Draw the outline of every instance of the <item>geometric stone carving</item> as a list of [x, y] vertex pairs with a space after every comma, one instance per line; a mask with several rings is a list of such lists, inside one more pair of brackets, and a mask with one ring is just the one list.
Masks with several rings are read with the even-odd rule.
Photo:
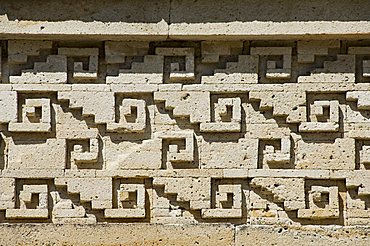
[[105, 218], [144, 218], [145, 216], [146, 195], [146, 191], [145, 187], [143, 183], [123, 183], [118, 180], [114, 180], [115, 184], [118, 187], [114, 190], [113, 205], [113, 209], [105, 209], [104, 214]]
[[366, 91], [350, 91], [346, 93], [346, 99], [349, 101], [355, 101], [357, 102], [357, 106], [359, 110], [370, 110], [370, 92]]
[[[79, 81], [89, 80], [93, 79], [97, 79], [98, 75], [98, 64], [99, 48], [58, 48], [58, 55], [69, 57], [73, 58], [73, 67], [72, 76], [74, 80]], [[89, 61], [85, 62], [80, 59], [86, 57]]]
[[169, 177], [155, 177], [153, 180], [153, 187], [164, 187], [164, 193], [170, 195], [176, 194], [176, 200], [180, 202], [189, 202], [189, 209], [194, 210], [198, 210], [208, 208], [210, 208], [210, 201], [211, 193], [210, 195], [211, 185], [211, 181], [209, 177], [202, 177], [198, 178], [184, 177], [179, 178]]
[[6, 209], [6, 219], [47, 219], [49, 216], [49, 193], [47, 184], [23, 184], [17, 194], [17, 200], [18, 207], [13, 209]]
[[206, 42], [202, 42], [202, 63], [218, 63], [220, 58], [220, 56], [235, 55], [240, 54], [242, 50], [243, 46], [243, 43], [238, 41], [234, 42], [222, 42], [208, 41], [204, 41]]
[[354, 224], [367, 225], [370, 217], [369, 203], [370, 199], [370, 190], [368, 185], [370, 180], [368, 179], [370, 178], [360, 174], [356, 174], [346, 180], [347, 192], [347, 208], [348, 224], [350, 225]]
[[365, 79], [368, 79], [370, 76], [370, 62], [369, 58], [365, 57], [368, 56], [370, 53], [370, 47], [349, 47], [348, 50], [348, 54], [351, 54], [357, 56], [355, 57], [360, 57], [360, 67], [357, 67], [356, 70], [361, 73], [358, 75]]
[[74, 144], [70, 154], [70, 167], [75, 169], [79, 168], [77, 167], [83, 168], [84, 164], [93, 163], [97, 162], [98, 161], [99, 151], [99, 140], [95, 138], [90, 138], [92, 139], [87, 139], [87, 143], [88, 144], [84, 143], [79, 144], [78, 142]]
[[107, 76], [106, 79], [107, 84], [159, 84], [163, 83], [163, 67], [164, 59], [162, 56], [152, 55], [145, 55], [143, 58], [143, 62], [132, 62], [131, 68], [118, 68], [118, 76], [111, 75]]
[[[162, 56], [154, 55], [148, 55], [149, 46], [149, 42], [105, 42], [105, 56], [107, 64], [108, 64], [107, 69], [108, 74], [105, 81], [109, 84], [141, 84], [145, 83], [152, 84], [161, 84], [163, 81], [163, 67], [164, 59]], [[142, 57], [143, 61], [135, 61], [136, 57]], [[129, 63], [133, 59], [129, 67], [122, 65]]]
[[339, 130], [339, 101], [315, 101], [310, 106], [310, 114], [308, 114], [308, 120], [311, 122], [302, 122], [299, 127], [299, 132], [335, 132]]
[[280, 147], [279, 149], [275, 148], [274, 144], [268, 144], [268, 140], [265, 144], [262, 154], [263, 154], [263, 158], [262, 167], [266, 168], [266, 167], [270, 166], [271, 169], [276, 164], [279, 168], [280, 166], [285, 164], [289, 165], [290, 160], [291, 156], [290, 155], [291, 145], [290, 136], [286, 136], [276, 140], [280, 143], [275, 147]]
[[119, 114], [120, 116], [117, 123], [109, 122], [107, 124], [107, 131], [120, 132], [144, 132], [146, 128], [146, 102], [141, 99], [133, 99], [125, 98], [119, 108]]
[[361, 146], [363, 147], [361, 151], [360, 149], [360, 164], [370, 164], [370, 146]]
[[302, 91], [293, 91], [295, 92], [285, 91], [249, 91], [249, 99], [252, 101], [259, 101], [259, 110], [263, 112], [272, 110], [272, 115], [278, 117], [287, 117], [286, 119], [287, 123], [296, 123], [300, 122], [305, 121], [306, 109], [305, 105], [306, 103], [306, 94]]
[[331, 245], [370, 245], [370, 1], [365, 1], [204, 1], [155, 0], [151, 1], [7, 1], [0, 2], [0, 245], [249, 245]]
[[157, 55], [173, 58], [176, 57], [181, 57], [185, 60], [183, 62], [177, 61], [171, 61], [169, 65], [169, 82], [177, 82], [190, 81], [195, 79], [195, 73], [194, 48], [176, 48], [164, 47], [156, 48], [155, 53]]
[[304, 185], [304, 179], [296, 178], [253, 178], [251, 182], [251, 186], [255, 188], [260, 188], [264, 192], [269, 195], [273, 195], [273, 201], [277, 203], [283, 203], [285, 211], [291, 211], [305, 208]]
[[355, 83], [355, 59], [353, 55], [348, 55], [338, 54], [336, 61], [324, 61], [323, 68], [317, 68], [311, 71], [310, 75], [304, 76], [306, 75], [299, 76], [297, 82], [300, 83], [336, 83], [340, 82], [345, 83]]
[[18, 118], [19, 118], [18, 122], [10, 122], [8, 128], [10, 132], [47, 132], [51, 131], [51, 104], [50, 99], [46, 98], [27, 98], [24, 103], [21, 107], [21, 111], [18, 111]]
[[357, 192], [359, 196], [366, 196], [370, 195], [370, 187], [368, 181], [369, 181], [369, 177], [360, 173], [355, 173], [351, 175], [346, 179], [346, 186], [349, 188], [358, 188], [358, 190]]
[[218, 98], [217, 102], [214, 104], [213, 113], [214, 117], [213, 122], [205, 122], [200, 124], [200, 128], [201, 132], [239, 132], [241, 129], [241, 98]]
[[194, 160], [195, 151], [194, 146], [195, 148], [194, 133], [191, 131], [179, 131], [175, 132], [165, 132], [161, 133], [161, 132], [156, 133], [156, 137], [162, 140], [162, 167], [171, 168], [176, 168], [176, 165], [180, 164], [187, 163], [193, 164]]
[[339, 195], [338, 187], [334, 186], [329, 187], [319, 186], [312, 186], [308, 193], [308, 207], [304, 209], [298, 209], [298, 218], [306, 219], [319, 220], [324, 219], [339, 218], [340, 211], [339, 208]]
[[82, 108], [82, 116], [89, 116], [93, 115], [95, 123], [99, 124], [103, 124], [108, 122], [112, 122], [114, 118], [114, 96], [112, 92], [94, 91], [62, 91], [58, 93], [58, 100], [64, 101], [68, 100], [70, 108]]
[[48, 55], [46, 62], [35, 62], [33, 69], [22, 70], [21, 75], [19, 76], [10, 76], [9, 80], [12, 83], [30, 83], [34, 84], [47, 83], [54, 84], [58, 83], [59, 84], [67, 82], [67, 57], [60, 55]]
[[138, 56], [142, 56], [147, 54], [149, 47], [149, 42], [118, 42], [109, 41], [105, 42], [105, 54], [106, 62], [110, 64], [114, 64], [125, 63], [127, 57]]
[[[60, 55], [54, 55], [50, 53], [52, 46], [52, 41], [20, 40], [10, 40], [8, 43], [8, 62], [12, 67], [17, 66], [21, 66], [19, 73], [21, 74], [11, 74], [8, 80], [12, 83], [29, 84], [49, 83], [53, 84], [58, 83], [67, 83], [67, 57]], [[38, 61], [33, 62], [32, 58], [37, 57], [41, 57], [45, 51], [50, 51], [43, 61]], [[31, 70], [26, 64], [31, 62]]]
[[66, 187], [68, 194], [73, 195], [79, 195], [81, 202], [87, 202], [91, 203], [91, 209], [98, 209], [113, 208], [111, 203], [112, 199], [112, 183], [111, 178], [103, 177], [97, 178], [99, 177], [60, 177], [55, 179], [55, 185], [58, 187]]
[[364, 60], [363, 63], [362, 67], [363, 71], [363, 72], [362, 76], [366, 78], [370, 77], [370, 60]]
[[336, 49], [340, 48], [340, 41], [338, 40], [323, 40], [321, 41], [311, 40], [309, 41], [298, 41], [297, 45], [297, 49], [298, 55], [297, 55], [299, 64], [300, 63], [314, 63], [315, 61], [316, 56], [325, 56], [329, 55], [329, 49]]
[[53, 201], [52, 218], [53, 223], [58, 224], [92, 224], [96, 223], [96, 217], [91, 214], [87, 214], [85, 208], [81, 205], [77, 203], [77, 204], [71, 199], [66, 198], [62, 198], [60, 193], [57, 191], [51, 191], [51, 196]]
[[8, 43], [8, 62], [12, 64], [23, 64], [27, 62], [29, 57], [36, 56], [40, 55], [40, 54], [42, 50], [51, 49], [52, 47], [52, 43], [51, 41], [43, 40], [44, 41], [38, 40], [9, 40]]
[[241, 184], [220, 184], [215, 188], [217, 189], [214, 195], [214, 202], [211, 209], [202, 209], [202, 218], [242, 218], [242, 207], [243, 201]]
[[[289, 79], [292, 75], [291, 71], [292, 63], [292, 47], [251, 47], [251, 55], [266, 56], [267, 58], [266, 63], [265, 77], [268, 79]], [[278, 60], [271, 60], [267, 57], [272, 57], [273, 56], [282, 56], [282, 65], [278, 65]]]
[[214, 69], [214, 75], [210, 76], [202, 76], [202, 84], [222, 84], [226, 83], [235, 84], [258, 84], [258, 57], [249, 55], [238, 55], [238, 62], [226, 62], [226, 69]]
[[210, 120], [210, 92], [177, 92], [179, 91], [166, 92], [159, 91], [154, 93], [154, 101], [159, 102], [165, 102], [165, 110], [172, 110], [174, 117], [189, 117], [191, 123], [195, 123], [206, 122]]
[[[59, 224], [127, 223], [136, 222], [171, 224], [224, 223], [258, 225], [288, 225], [297, 226], [309, 224], [368, 226], [369, 222], [370, 105], [368, 83], [370, 79], [370, 56], [366, 40], [280, 40], [256, 40], [242, 40], [238, 34], [231, 40], [212, 39], [204, 37], [207, 41], [182, 41], [164, 40], [167, 34], [150, 40], [143, 37], [128, 39], [109, 33], [109, 40], [105, 34], [89, 38], [82, 35], [78, 42], [72, 37], [53, 37], [54, 41], [10, 40], [1, 42], [0, 127], [0, 223], [27, 222], [45, 222]], [[43, 31], [45, 40], [51, 35], [48, 24]], [[103, 23], [107, 30], [116, 27], [117, 23]], [[25, 31], [38, 25], [23, 26]], [[26, 24], [21, 20], [16, 25]]]
[[370, 164], [370, 146], [368, 141], [366, 140], [368, 139], [359, 139], [357, 140], [356, 141], [356, 151], [357, 156], [356, 169], [368, 169]]

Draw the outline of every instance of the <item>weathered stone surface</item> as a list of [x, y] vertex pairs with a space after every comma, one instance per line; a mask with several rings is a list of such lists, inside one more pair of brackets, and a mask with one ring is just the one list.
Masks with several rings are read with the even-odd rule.
[[347, 228], [329, 227], [316, 227], [316, 228], [304, 226], [299, 228], [284, 226], [266, 227], [268, 226], [257, 226], [253, 227], [247, 226], [241, 226], [236, 228], [235, 245], [240, 246], [250, 245], [251, 241], [255, 245], [297, 245], [301, 246], [306, 245], [318, 245], [322, 246], [330, 244], [341, 245], [352, 245], [354, 244], [364, 246], [370, 244], [370, 239], [368, 235], [369, 231], [364, 228], [355, 228], [351, 227]]
[[160, 225], [134, 224], [130, 223], [124, 224], [111, 223], [113, 224], [84, 225], [21, 224], [3, 225], [0, 226], [0, 231], [2, 235], [0, 242], [3, 245], [43, 245], [47, 244], [52, 245], [223, 245], [250, 245], [251, 241], [255, 245], [325, 245], [329, 244], [344, 245], [351, 245], [355, 244], [361, 246], [369, 245], [370, 240], [368, 236], [369, 231], [362, 227], [346, 227], [342, 228], [334, 227], [316, 227], [316, 228], [304, 226], [299, 228], [286, 226], [236, 226], [216, 224], [200, 225]]
[[5, 245], [106, 245], [201, 245], [232, 245], [234, 242], [234, 230], [232, 226], [228, 225], [160, 225], [136, 224], [129, 223], [125, 224], [116, 224], [102, 224], [93, 226], [71, 225], [66, 225], [24, 224], [4, 225], [0, 226], [0, 232], [2, 235], [0, 239], [0, 244]]
[[[370, 222], [370, 70], [369, 2], [334, 0], [324, 4], [318, 1], [223, 1], [219, 0], [115, 1], [19, 1], [12, 3], [6, 1], [0, 7], [0, 236], [1, 244], [90, 244], [241, 245], [254, 241], [257, 245], [274, 244], [327, 244], [337, 239], [340, 244], [367, 244]], [[84, 234], [98, 235], [94, 239]]]
[[[169, 1], [153, 0], [149, 2], [144, 0], [130, 0], [122, 2], [111, 0], [106, 0], [98, 4], [94, 1], [87, 2], [59, 1], [32, 1], [33, 8], [29, 8], [30, 0], [22, 0], [15, 2], [8, 1], [1, 5], [0, 20], [2, 24], [0, 30], [0, 37], [39, 37], [46, 38], [56, 35], [60, 39], [67, 39], [84, 34], [96, 40], [130, 40], [135, 39], [146, 40], [150, 39], [161, 40], [170, 39], [203, 40], [254, 39], [281, 40], [283, 36], [290, 39], [298, 38], [309, 39], [320, 37], [320, 39], [351, 37], [349, 38], [359, 38], [369, 33], [369, 18], [367, 12], [370, 4], [366, 1], [349, 2], [345, 0], [331, 0], [325, 5], [319, 0], [306, 2], [298, 1], [293, 3], [289, 0], [274, 2], [267, 1], [261, 2], [238, 0], [231, 4], [226, 1], [218, 0], [204, 0], [195, 2], [191, 0]], [[331, 8], [322, 11], [327, 5]], [[83, 8], [83, 13], [77, 10]], [[46, 11], [51, 8], [55, 11]], [[99, 7], [101, 3], [105, 8]]]
[[[290, 41], [198, 42], [96, 42], [11, 40], [2, 47], [8, 50], [2, 63], [8, 70], [0, 89], [2, 113], [0, 178], [4, 186], [1, 197], [0, 223], [29, 222], [43, 222], [59, 224], [85, 224], [141, 222], [156, 224], [200, 224], [205, 222], [262, 225], [308, 225], [369, 226], [369, 174], [370, 152], [368, 92], [367, 59], [368, 46], [360, 41], [302, 41], [295, 43]], [[56, 73], [64, 73], [66, 82], [57, 84], [47, 79], [32, 83], [16, 83], [8, 78], [14, 76], [21, 81], [27, 78], [18, 75], [56, 53], [65, 57], [67, 65]], [[41, 72], [54, 73], [47, 67], [39, 66], [32, 74]], [[122, 80], [123, 73], [134, 76], [132, 81]], [[342, 80], [342, 73], [349, 73], [352, 79]], [[149, 55], [155, 69], [146, 63]], [[308, 73], [313, 78], [302, 80]], [[322, 81], [311, 74], [320, 74]]]

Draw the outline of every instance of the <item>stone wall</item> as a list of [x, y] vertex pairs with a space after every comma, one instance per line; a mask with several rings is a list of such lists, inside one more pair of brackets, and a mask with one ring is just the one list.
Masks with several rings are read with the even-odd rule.
[[250, 1], [236, 1], [235, 5], [219, 1], [112, 1], [75, 2], [67, 1], [33, 1], [5, 2], [0, 8], [0, 230], [0, 244], [127, 245], [137, 244], [190, 245], [246, 245], [252, 241], [257, 245], [275, 244], [318, 245], [336, 244], [345, 245], [369, 245], [370, 211], [370, 34], [368, 11], [370, 5], [361, 1], [327, 1], [334, 4], [332, 9], [318, 8], [319, 0], [304, 4], [297, 1], [265, 1], [260, 5]]

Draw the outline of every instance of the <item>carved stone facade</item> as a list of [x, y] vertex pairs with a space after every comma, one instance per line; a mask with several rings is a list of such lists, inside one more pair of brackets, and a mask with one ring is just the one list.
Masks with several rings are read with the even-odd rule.
[[347, 245], [366, 246], [370, 244], [370, 1], [352, 0], [271, 1], [241, 0], [126, 0], [54, 1], [19, 0], [0, 3], [0, 245], [249, 245]]
[[339, 40], [317, 41], [221, 41], [153, 42], [135, 41], [75, 42], [44, 40], [3, 40], [2, 45], [2, 82], [0, 86], [1, 157], [0, 188], [0, 223], [15, 222], [45, 222], [61, 224], [75, 223], [79, 224], [143, 222], [166, 224], [231, 223], [255, 225], [358, 225], [369, 226], [370, 216], [370, 42]]

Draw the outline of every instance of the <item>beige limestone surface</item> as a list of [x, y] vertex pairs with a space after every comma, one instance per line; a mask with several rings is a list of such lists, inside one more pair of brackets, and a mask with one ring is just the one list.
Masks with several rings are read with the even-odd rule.
[[311, 228], [307, 227], [299, 228], [292, 228], [281, 226], [245, 226], [219, 225], [210, 224], [202, 225], [158, 225], [136, 224], [126, 223], [128, 224], [101, 224], [93, 226], [71, 225], [64, 225], [28, 224], [4, 225], [0, 226], [0, 231], [2, 234], [0, 241], [0, 245], [103, 245], [203, 245], [300, 245], [317, 245], [322, 246], [330, 244], [343, 245], [355, 245], [364, 246], [369, 244], [368, 232], [362, 228]]
[[218, 0], [203, 0], [199, 1], [189, 0], [126, 0], [122, 1], [110, 0], [98, 0], [77, 2], [71, 0], [55, 1], [19, 0], [17, 1], [3, 1], [0, 7], [0, 37], [23, 38], [30, 39], [35, 37], [42, 38], [48, 38], [53, 37], [58, 39], [81, 38], [80, 35], [96, 40], [121, 40], [144, 39], [156, 40], [175, 39], [190, 40], [221, 39], [226, 40], [255, 39], [274, 40], [283, 38], [288, 39], [308, 39], [317, 38], [321, 39], [336, 38], [362, 38], [370, 33], [368, 10], [370, 6], [369, 1], [355, 0], [351, 1], [341, 0], [312, 1], [274, 0], [261, 1], [245, 0], [228, 1]]
[[31, 1], [19, 0], [0, 3], [0, 245], [289, 245], [370, 245], [370, 54], [369, 3], [365, 1], [330, 0], [326, 1], [196, 1], [185, 0], [121, 1]]

